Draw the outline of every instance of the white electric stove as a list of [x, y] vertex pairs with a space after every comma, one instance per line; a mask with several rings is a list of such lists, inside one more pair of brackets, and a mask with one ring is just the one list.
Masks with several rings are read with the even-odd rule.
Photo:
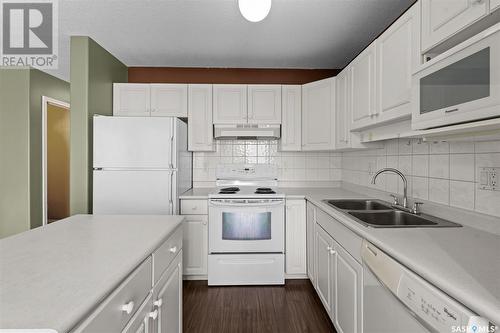
[[284, 224], [285, 196], [277, 190], [277, 167], [272, 165], [222, 165], [217, 168], [217, 189], [209, 195], [209, 242], [208, 285], [251, 285], [284, 284]]

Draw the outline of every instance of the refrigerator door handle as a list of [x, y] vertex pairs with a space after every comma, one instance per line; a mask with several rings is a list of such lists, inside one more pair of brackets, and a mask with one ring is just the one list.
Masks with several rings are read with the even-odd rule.
[[173, 169], [174, 169], [173, 161], [174, 147], [174, 137], [172, 134], [170, 141], [170, 168]]
[[173, 177], [174, 173], [175, 172], [171, 171], [170, 176], [170, 201], [169, 199], [170, 213], [172, 215], [174, 215], [173, 208], [173, 185], [174, 187], [173, 181]]

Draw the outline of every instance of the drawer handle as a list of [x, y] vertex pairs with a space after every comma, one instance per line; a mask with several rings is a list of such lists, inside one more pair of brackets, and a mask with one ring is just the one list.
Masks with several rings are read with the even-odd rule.
[[134, 302], [132, 301], [130, 301], [130, 302], [124, 305], [122, 305], [121, 309], [128, 314], [131, 314], [133, 310], [134, 306]]
[[159, 309], [162, 305], [162, 300], [161, 298], [153, 302], [153, 305], [158, 307]]
[[193, 211], [198, 209], [197, 208], [196, 206], [195, 206], [194, 206], [191, 208]]
[[154, 311], [149, 313], [149, 317], [153, 319], [154, 320], [156, 320], [158, 316], [158, 311], [157, 309], [155, 310]]
[[172, 253], [176, 253], [178, 249], [177, 246], [173, 246], [175, 247], [172, 247], [168, 250]]

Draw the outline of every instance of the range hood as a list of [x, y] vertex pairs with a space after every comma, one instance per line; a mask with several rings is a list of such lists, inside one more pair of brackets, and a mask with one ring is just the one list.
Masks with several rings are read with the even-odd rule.
[[280, 139], [280, 125], [274, 124], [270, 125], [262, 124], [231, 124], [227, 125], [226, 124], [222, 125], [214, 125], [214, 135], [216, 139]]

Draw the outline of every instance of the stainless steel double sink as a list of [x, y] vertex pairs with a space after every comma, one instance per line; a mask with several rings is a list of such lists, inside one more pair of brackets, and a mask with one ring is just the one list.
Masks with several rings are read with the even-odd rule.
[[433, 216], [424, 214], [414, 214], [400, 210], [383, 201], [372, 199], [359, 199], [351, 200], [344, 199], [340, 200], [323, 200], [328, 205], [349, 215], [359, 223], [369, 227], [384, 228], [401, 228], [424, 227], [461, 227], [461, 225], [456, 223]]

